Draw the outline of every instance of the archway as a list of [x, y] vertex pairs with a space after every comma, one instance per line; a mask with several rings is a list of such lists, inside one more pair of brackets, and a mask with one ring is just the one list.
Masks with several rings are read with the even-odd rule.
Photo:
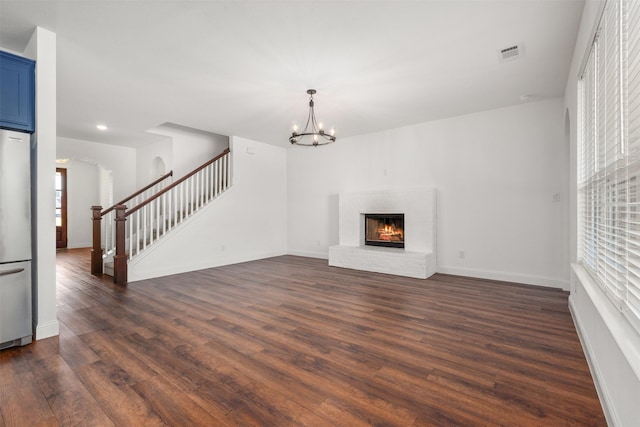
[[155, 179], [160, 177], [164, 175], [166, 172], [166, 165], [164, 161], [161, 157], [157, 156], [152, 159], [150, 171], [151, 179]]

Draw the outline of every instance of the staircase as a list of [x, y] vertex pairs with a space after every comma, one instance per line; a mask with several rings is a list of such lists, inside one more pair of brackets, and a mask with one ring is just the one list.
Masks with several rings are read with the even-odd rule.
[[[227, 149], [220, 154], [173, 183], [168, 184], [166, 180], [172, 173], [165, 175], [122, 201], [103, 211], [100, 206], [93, 206], [93, 242], [91, 272], [97, 274], [105, 273], [114, 277], [114, 283], [127, 283], [127, 266], [129, 262], [147, 251], [169, 233], [177, 232], [180, 224], [220, 195], [230, 187], [230, 150]], [[107, 220], [101, 225], [101, 219], [106, 216]]]

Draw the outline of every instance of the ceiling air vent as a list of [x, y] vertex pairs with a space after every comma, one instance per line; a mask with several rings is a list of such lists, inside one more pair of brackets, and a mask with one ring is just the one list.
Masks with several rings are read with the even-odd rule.
[[498, 54], [499, 62], [501, 63], [515, 60], [522, 56], [522, 45], [517, 44], [500, 50], [499, 49]]

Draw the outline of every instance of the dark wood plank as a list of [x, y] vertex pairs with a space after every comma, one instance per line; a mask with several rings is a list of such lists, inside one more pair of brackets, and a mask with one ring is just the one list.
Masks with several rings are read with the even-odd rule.
[[75, 372], [89, 392], [100, 404], [106, 415], [118, 426], [161, 426], [166, 425], [152, 405], [128, 385], [128, 374], [116, 365], [111, 364], [106, 361], [99, 361], [89, 365], [83, 366]]
[[60, 327], [59, 344], [60, 342], [59, 349], [60, 354], [70, 368], [74, 369], [100, 360], [100, 358], [91, 348], [87, 346], [79, 336], [69, 330], [64, 323], [61, 323]]
[[49, 358], [39, 360], [32, 364], [32, 369], [42, 392], [60, 425], [77, 426], [111, 426], [115, 425], [106, 414], [75, 373], [69, 367], [59, 355]]
[[325, 260], [286, 256], [132, 283], [126, 286], [114, 285], [109, 277], [89, 275], [90, 250], [67, 250], [58, 253], [57, 280], [61, 336], [0, 352], [0, 426], [37, 425], [349, 426], [550, 426], [602, 426], [606, 424], [567, 305], [568, 293], [555, 289], [444, 275], [421, 280], [328, 267]]
[[56, 420], [45, 397], [41, 391], [33, 374], [30, 370], [26, 358], [4, 358], [0, 357], [0, 426], [21, 426], [42, 424]]
[[224, 414], [219, 414], [212, 411], [208, 412], [191, 399], [190, 397], [161, 377], [157, 377], [137, 384], [133, 387], [138, 394], [146, 403], [159, 413], [161, 418], [169, 425], [178, 426], [182, 425], [189, 426], [212, 426], [221, 425], [224, 421]]

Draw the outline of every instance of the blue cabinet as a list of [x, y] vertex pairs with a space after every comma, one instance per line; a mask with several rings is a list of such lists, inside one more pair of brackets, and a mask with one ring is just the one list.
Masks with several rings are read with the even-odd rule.
[[35, 62], [29, 59], [18, 56], [6, 52], [0, 51], [0, 128], [10, 129], [31, 132], [35, 131]]

